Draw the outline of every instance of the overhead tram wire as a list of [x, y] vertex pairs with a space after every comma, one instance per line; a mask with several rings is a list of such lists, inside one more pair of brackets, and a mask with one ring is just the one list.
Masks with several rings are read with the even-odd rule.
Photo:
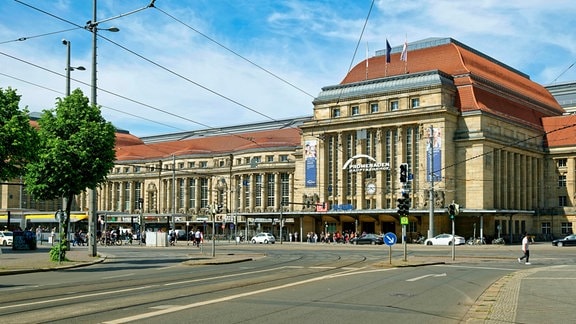
[[0, 42], [0, 45], [9, 43], [14, 42], [25, 41], [30, 39], [42, 37], [57, 34], [67, 32], [79, 29], [83, 29], [83, 27], [75, 27], [77, 28], [72, 28], [64, 30], [53, 32], [38, 35], [23, 37], [21, 37], [17, 39], [5, 41]]
[[[211, 130], [216, 130], [222, 133], [234, 136], [256, 144], [258, 146], [262, 147], [260, 143], [256, 142], [254, 139], [245, 137], [231, 132], [226, 131], [221, 128], [208, 125], [164, 110], [144, 103], [113, 92], [108, 90], [104, 89], [98, 87], [98, 90], [131, 102], [169, 115], [204, 127]], [[64, 74], [59, 73], [38, 65], [13, 56], [0, 51], [0, 54], [13, 59], [32, 66], [48, 72], [59, 76], [66, 77]], [[72, 78], [72, 80], [85, 85], [90, 86], [88, 83]], [[131, 115], [130, 113], [124, 112], [123, 113]], [[176, 127], [170, 126], [174, 128]]]
[[284, 83], [297, 90], [314, 99], [316, 97], [292, 83], [286, 80], [274, 73], [243, 56], [214, 39], [198, 30], [189, 25], [177, 18], [156, 6], [151, 6], [154, 8], [174, 20], [192, 30], [215, 44], [245, 61], [268, 74]]
[[[365, 30], [370, 16], [374, 5], [375, 0], [372, 0], [371, 5], [364, 23], [361, 33], [359, 37], [348, 69], [348, 73], [351, 71], [357, 52], [362, 40], [363, 36]], [[342, 94], [343, 89], [341, 86], [336, 102], [339, 103], [340, 98]]]
[[[186, 131], [186, 130], [167, 124], [143, 117], [142, 116], [123, 111], [118, 109], [103, 105], [100, 105], [101, 107], [120, 113], [133, 117], [147, 121], [153, 123], [171, 128], [181, 131]], [[59, 94], [65, 94], [60, 91], [38, 84], [13, 76], [0, 72], [0, 75], [2, 75], [19, 81], [25, 83]], [[78, 82], [83, 83], [83, 82], [72, 78], [70, 79]]]
[[278, 121], [270, 116], [269, 116], [235, 100], [218, 92], [207, 87], [189, 78], [166, 67], [161, 64], [151, 60], [136, 52], [104, 36], [98, 35], [100, 37], [117, 46], [134, 55], [155, 66], [186, 81], [195, 85], [219, 97], [235, 104], [243, 108], [261, 116], [271, 120], [272, 121]]
[[447, 169], [469, 161], [486, 155], [491, 154], [495, 151], [502, 150], [506, 148], [514, 147], [514, 146], [542, 136], [551, 134], [555, 132], [564, 130], [569, 128], [576, 127], [576, 121], [575, 123], [568, 125], [546, 132], [542, 135], [537, 135], [502, 146], [491, 151], [473, 156], [464, 160], [446, 166], [437, 171], [442, 171]]
[[[277, 120], [243, 104], [221, 94], [185, 77], [143, 56], [99, 34], [97, 36], [101, 38], [150, 63], [199, 87], [233, 103], [273, 121], [277, 121]], [[129, 101], [135, 103], [139, 104], [154, 110], [182, 119], [210, 129], [217, 130], [250, 141], [259, 146], [260, 144], [251, 139], [240, 136], [239, 135], [224, 131], [220, 128], [215, 127], [204, 124], [169, 112], [129, 98], [98, 87], [97, 89], [107, 93]], [[35, 7], [27, 4], [19, 0], [13, 0], [30, 8], [41, 12], [62, 21], [73, 25], [79, 28], [87, 30], [86, 26], [82, 26]], [[120, 15], [99, 21], [99, 23], [116, 19], [141, 11], [145, 9], [154, 7], [155, 0], [152, 0], [148, 6], [133, 11], [127, 14]], [[0, 52], [0, 54], [34, 66], [52, 73], [62, 76], [62, 75], [58, 73], [29, 62], [22, 60], [10, 55]], [[74, 80], [83, 84], [89, 85], [81, 81]]]
[[[260, 144], [251, 139], [229, 132], [224, 131], [220, 128], [215, 127], [199, 122], [193, 120], [164, 110], [144, 103], [113, 92], [102, 88], [98, 88], [98, 90], [131, 102], [169, 115], [180, 119], [185, 120], [212, 130], [217, 130], [223, 133], [235, 136], [242, 139], [249, 141], [260, 146]], [[0, 51], [0, 54], [29, 65], [59, 76], [66, 77], [64, 74], [59, 73], [38, 65], [13, 56]], [[80, 80], [72, 79], [77, 82], [85, 85], [90, 87], [90, 84]]]
[[[195, 85], [211, 93], [235, 104], [243, 108], [273, 121], [277, 121], [277, 120], [267, 115], [245, 105], [235, 100], [217, 92], [190, 79], [164, 66], [149, 59], [106, 37], [99, 34], [97, 36], [119, 47], [153, 65]], [[15, 1], [36, 10], [46, 14], [57, 19], [73, 25], [79, 27], [81, 26], [38, 8], [26, 4], [20, 0], [13, 0]], [[99, 21], [98, 24], [104, 21], [108, 21], [126, 16], [130, 14], [138, 12], [148, 8], [155, 8], [154, 4], [155, 0], [145, 7], [133, 11], [127, 14], [117, 16]], [[153, 108], [154, 109], [168, 114], [203, 126], [209, 128], [214, 128], [168, 112], [166, 111]], [[134, 101], [120, 95], [109, 92], [110, 91], [102, 90], [106, 92], [130, 101]], [[88, 31], [90, 31], [84, 27], [82, 28]], [[143, 104], [143, 105], [148, 107], [148, 105]]]
[[573, 67], [576, 63], [576, 61], [574, 62], [570, 65], [551, 82], [554, 83], [563, 75]]

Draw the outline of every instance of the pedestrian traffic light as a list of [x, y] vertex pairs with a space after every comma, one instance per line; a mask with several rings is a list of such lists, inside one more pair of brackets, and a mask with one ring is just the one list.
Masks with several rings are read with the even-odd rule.
[[406, 163], [402, 163], [400, 166], [400, 182], [402, 183], [406, 183], [408, 178], [408, 164]]
[[452, 220], [455, 218], [456, 214], [456, 205], [455, 203], [451, 203], [448, 207], [448, 213], [450, 217], [451, 221]]

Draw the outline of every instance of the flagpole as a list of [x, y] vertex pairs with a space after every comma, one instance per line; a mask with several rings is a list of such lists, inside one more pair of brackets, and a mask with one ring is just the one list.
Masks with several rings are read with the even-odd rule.
[[385, 73], [385, 77], [387, 77], [388, 66], [391, 60], [390, 58], [391, 54], [391, 47], [389, 42], [387, 38], [386, 39], [386, 58]]
[[404, 61], [404, 68], [405, 66], [404, 72], [406, 75], [407, 71], [407, 55], [408, 53], [407, 34], [404, 42], [402, 52], [400, 58], [401, 61]]
[[369, 57], [369, 53], [368, 42], [366, 42], [366, 80], [368, 80], [368, 71], [369, 61], [368, 63]]

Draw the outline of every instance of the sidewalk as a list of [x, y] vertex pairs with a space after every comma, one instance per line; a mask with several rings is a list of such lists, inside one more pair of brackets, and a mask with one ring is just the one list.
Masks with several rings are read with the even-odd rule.
[[[94, 257], [90, 256], [86, 246], [76, 247], [72, 246], [70, 251], [65, 252], [67, 261], [59, 262], [52, 262], [49, 257], [50, 245], [39, 245], [36, 250], [14, 250], [10, 247], [1, 248], [0, 261], [0, 276], [25, 273], [33, 272], [48, 271], [93, 265], [105, 261], [106, 255], [99, 250], [98, 256]], [[217, 254], [215, 257], [200, 255], [191, 256], [189, 260], [182, 262], [186, 265], [209, 265], [250, 261], [259, 258], [264, 257], [264, 254]]]
[[64, 261], [60, 263], [51, 261], [49, 254], [51, 246], [47, 244], [39, 247], [35, 250], [14, 250], [10, 247], [6, 247], [2, 248], [2, 254], [0, 254], [0, 276], [5, 275], [24, 273], [30, 272], [45, 271], [68, 268], [72, 267], [85, 266], [105, 261], [105, 256], [91, 257], [85, 247], [72, 247], [72, 250], [66, 253], [66, 258], [70, 261]]

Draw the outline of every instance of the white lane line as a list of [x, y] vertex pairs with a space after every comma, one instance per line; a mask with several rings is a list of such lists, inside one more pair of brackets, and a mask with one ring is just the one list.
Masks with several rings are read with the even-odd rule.
[[0, 291], [10, 291], [26, 289], [31, 288], [36, 288], [40, 287], [39, 285], [35, 285], [33, 286], [22, 286], [6, 288], [0, 288]]
[[286, 268], [284, 267], [277, 267], [279, 268], [274, 268], [262, 270], [246, 272], [220, 276], [200, 279], [196, 279], [183, 281], [175, 282], [164, 284], [164, 286], [169, 286], [182, 284], [189, 283], [206, 281], [232, 277], [243, 276], [250, 274], [260, 273], [274, 271], [280, 270]]
[[429, 274], [413, 278], [409, 279], [408, 279], [405, 281], [412, 282], [423, 279], [430, 277], [444, 277], [448, 275], [445, 273], [441, 273], [443, 274]]
[[30, 306], [35, 305], [44, 304], [62, 301], [73, 299], [77, 299], [81, 297], [89, 297], [105, 295], [114, 294], [124, 292], [140, 290], [150, 288], [155, 286], [150, 284], [150, 286], [146, 286], [134, 288], [122, 289], [103, 292], [90, 294], [78, 295], [73, 296], [46, 300], [34, 302], [18, 304], [5, 306], [0, 306], [0, 309], [4, 309], [22, 307]]
[[[176, 306], [141, 314], [136, 315], [103, 322], [105, 324], [118, 324], [142, 320], [153, 317], [203, 306], [219, 303], [254, 295], [291, 287], [321, 280], [330, 279], [350, 273], [351, 269], [337, 274], [327, 275], [310, 279], [267, 288], [255, 291], [247, 292], [229, 296], [219, 298], [180, 306]], [[378, 271], [386, 271], [390, 269], [375, 270]]]
[[469, 266], [449, 265], [434, 265], [432, 266], [440, 267], [444, 267], [461, 268], [472, 269], [491, 270], [511, 271], [516, 271], [519, 269], [517, 268], [508, 268], [488, 267]]
[[136, 274], [134, 273], [129, 273], [127, 274], [120, 275], [114, 276], [104, 277], [100, 278], [103, 280], [119, 278], [123, 277], [132, 276]]

